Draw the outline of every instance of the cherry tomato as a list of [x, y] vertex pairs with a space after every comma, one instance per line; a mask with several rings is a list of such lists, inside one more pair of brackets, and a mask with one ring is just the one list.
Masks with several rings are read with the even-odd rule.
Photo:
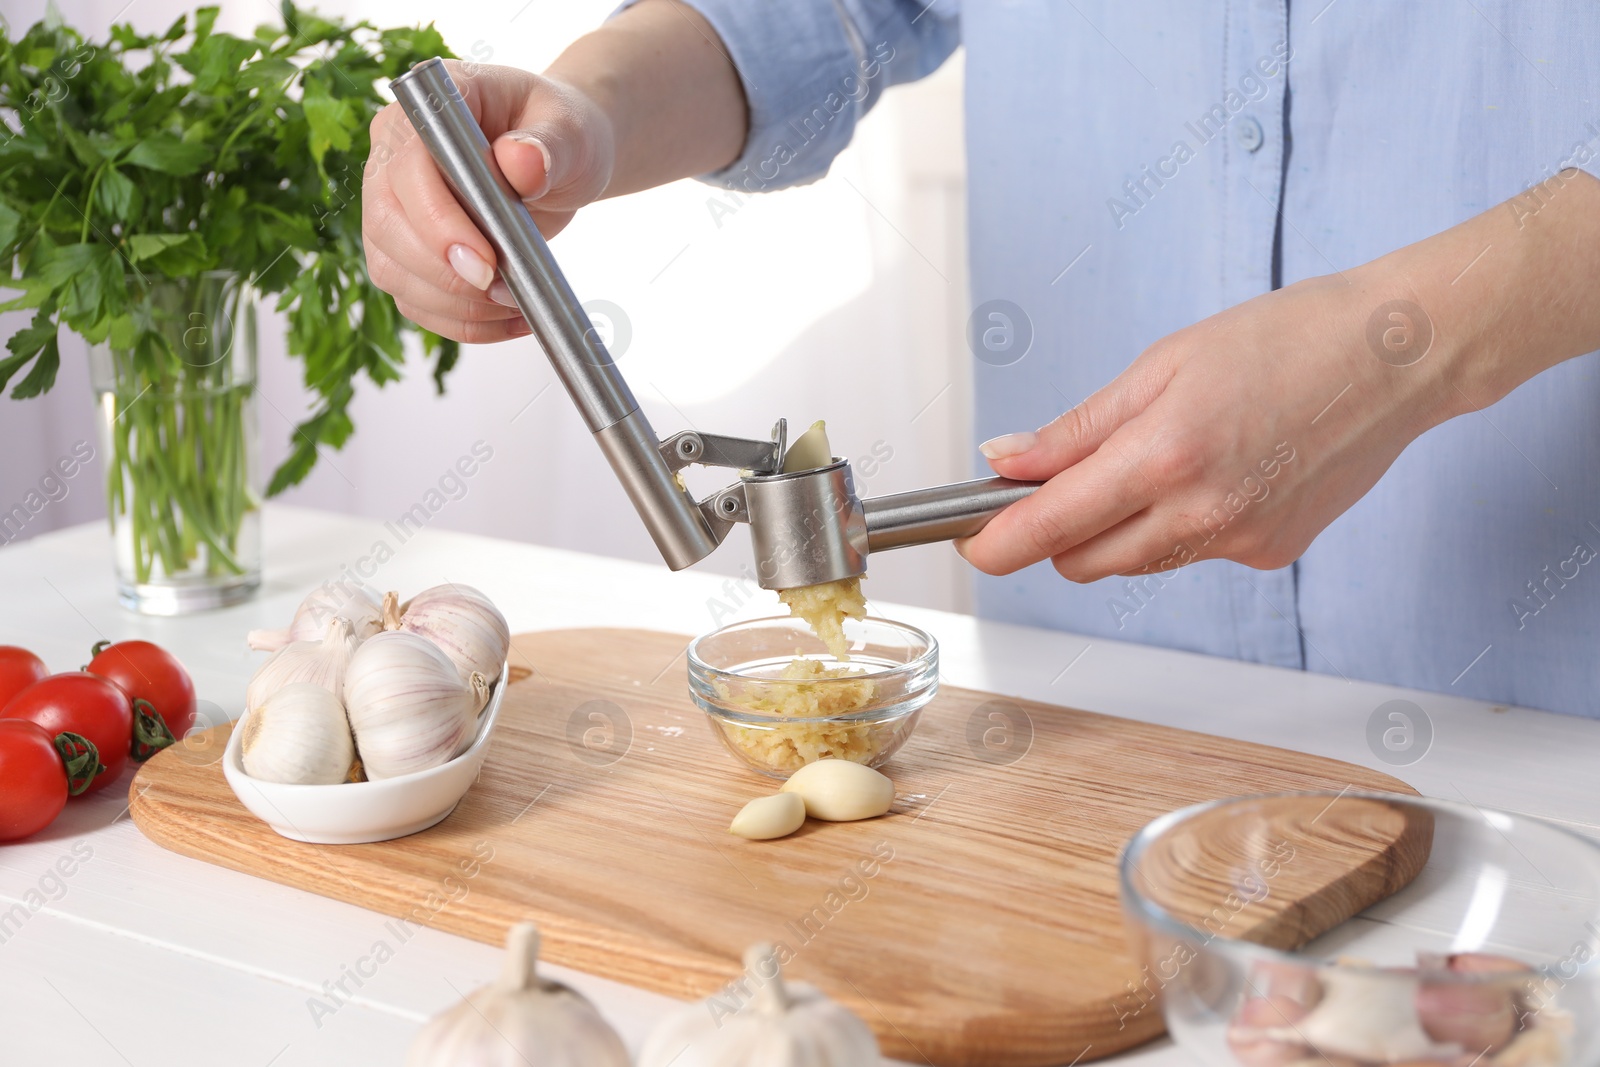
[[42, 829], [55, 819], [65, 806], [68, 794], [67, 772], [50, 734], [37, 724], [19, 719], [0, 719], [0, 842], [26, 837]]
[[160, 716], [175, 739], [182, 739], [192, 726], [196, 712], [196, 698], [191, 678], [178, 660], [159, 646], [143, 640], [130, 640], [113, 644], [97, 643], [92, 650], [93, 658], [85, 669], [90, 673], [107, 678], [114, 682], [133, 700], [146, 700]]
[[4, 706], [16, 693], [48, 676], [49, 672], [44, 662], [32, 652], [16, 646], [0, 645], [0, 709]]
[[68, 672], [54, 675], [19, 692], [0, 712], [0, 718], [29, 720], [42, 727], [50, 737], [66, 732], [80, 735], [94, 745], [105, 770], [97, 775], [86, 791], [93, 792], [112, 784], [120, 775], [127, 763], [132, 745], [134, 717], [130, 699], [118, 686], [100, 676], [83, 672]]

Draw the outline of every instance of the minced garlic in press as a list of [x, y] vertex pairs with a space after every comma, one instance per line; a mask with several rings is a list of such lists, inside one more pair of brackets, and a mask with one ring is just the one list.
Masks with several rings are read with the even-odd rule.
[[845, 661], [849, 660], [848, 643], [842, 628], [845, 618], [866, 618], [866, 603], [860, 587], [861, 576], [854, 576], [830, 582], [778, 591], [778, 597], [789, 609], [792, 616], [804, 620], [836, 660]]

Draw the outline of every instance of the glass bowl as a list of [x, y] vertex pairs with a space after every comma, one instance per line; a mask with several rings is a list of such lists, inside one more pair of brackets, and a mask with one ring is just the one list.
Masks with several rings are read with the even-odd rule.
[[1149, 823], [1126, 847], [1121, 862], [1122, 899], [1138, 972], [1115, 1008], [1124, 1024], [1142, 1012], [1160, 1010], [1176, 1042], [1210, 1067], [1365, 1067], [1376, 1064], [1438, 1067], [1587, 1067], [1600, 1062], [1600, 846], [1543, 821], [1440, 800], [1349, 791], [1342, 793], [1291, 793], [1229, 799], [1182, 809]]
[[[911, 736], [922, 709], [938, 690], [938, 646], [929, 634], [912, 626], [876, 618], [846, 621], [843, 628], [851, 649], [849, 661], [836, 660], [803, 621], [794, 618], [776, 617], [736, 623], [698, 638], [687, 649], [690, 693], [728, 749], [756, 772], [783, 779], [806, 764], [822, 758], [841, 758], [876, 767], [890, 759]], [[814, 677], [811, 673], [844, 668], [858, 672], [846, 677]]]

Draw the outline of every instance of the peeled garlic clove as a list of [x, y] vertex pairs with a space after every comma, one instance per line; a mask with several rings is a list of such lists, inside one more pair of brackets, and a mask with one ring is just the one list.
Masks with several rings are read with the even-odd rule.
[[318, 685], [303, 682], [289, 684], [271, 694], [263, 703], [248, 712], [241, 726], [241, 763], [247, 775], [265, 781], [293, 784], [337, 784], [345, 781], [355, 760], [354, 744], [343, 707], [335, 696]]
[[833, 459], [831, 447], [826, 434], [825, 421], [818, 420], [790, 445], [785, 454], [782, 464], [782, 472], [787, 473], [810, 470], [829, 465]]
[[811, 817], [828, 821], [852, 821], [880, 816], [889, 811], [894, 799], [894, 788], [891, 780], [874, 769], [847, 760], [823, 759], [804, 766], [790, 777], [781, 788], [782, 793], [798, 793], [803, 800], [806, 812]]
[[540, 938], [533, 923], [514, 925], [508, 936], [504, 968], [497, 981], [468, 995], [463, 1002], [431, 1020], [411, 1044], [405, 1063], [412, 1067], [630, 1067], [624, 1043], [588, 1000], [568, 987], [539, 976], [536, 967]]
[[769, 840], [784, 837], [796, 831], [803, 825], [806, 815], [806, 805], [797, 792], [780, 793], [755, 799], [747, 803], [733, 819], [729, 832], [750, 840]]
[[424, 590], [402, 606], [398, 605], [396, 593], [388, 593], [384, 599], [384, 629], [414, 633], [436, 644], [455, 664], [463, 680], [468, 680], [474, 671], [489, 679], [498, 679], [509, 652], [510, 632], [505, 618], [487, 597], [472, 586], [446, 584]]
[[295, 682], [306, 682], [320, 686], [336, 696], [342, 695], [346, 667], [360, 642], [354, 633], [351, 623], [342, 617], [336, 617], [328, 622], [325, 632], [318, 641], [294, 641], [276, 651], [258, 669], [247, 687], [246, 710], [258, 707], [275, 691]]
[[639, 1067], [876, 1067], [881, 1063], [877, 1043], [870, 1029], [854, 1014], [808, 984], [786, 982], [781, 973], [779, 956], [771, 945], [755, 945], [744, 953], [744, 973], [719, 995], [673, 1012], [651, 1033], [640, 1052]]
[[247, 643], [251, 649], [259, 651], [277, 651], [292, 642], [317, 640], [322, 637], [330, 620], [335, 617], [342, 617], [349, 621], [358, 641], [362, 641], [382, 631], [382, 605], [377, 595], [365, 586], [344, 580], [337, 585], [327, 583], [307, 596], [297, 608], [289, 627], [281, 630], [251, 630], [247, 636]]
[[343, 699], [357, 748], [369, 779], [377, 780], [425, 770], [448, 761], [470, 746], [479, 712], [487, 701], [490, 687], [481, 674], [474, 673], [464, 682], [449, 658], [434, 643], [411, 633], [397, 631], [381, 633], [360, 645], [347, 667]]

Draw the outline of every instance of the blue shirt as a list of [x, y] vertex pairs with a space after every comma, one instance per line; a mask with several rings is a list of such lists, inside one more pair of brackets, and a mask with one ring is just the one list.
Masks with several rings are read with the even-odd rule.
[[[972, 306], [999, 310], [1033, 335], [1025, 358], [975, 364], [979, 439], [1042, 425], [1111, 380], [1146, 346], [1179, 328], [1283, 284], [1354, 266], [1460, 223], [1572, 165], [1600, 174], [1600, 6], [1592, 0], [1293, 0], [969, 0], [688, 0], [713, 23], [743, 78], [752, 125], [742, 158], [707, 180], [754, 192], [818, 178], [887, 86], [924, 75], [965, 44]], [[1008, 577], [978, 579], [982, 616], [1595, 717], [1600, 706], [1600, 378], [1593, 353], [1538, 376], [1489, 409], [1452, 420], [1415, 441], [1367, 496], [1327, 528], [1294, 566], [1265, 573], [1220, 560], [1192, 564], [1167, 577], [1070, 585], [1045, 563]]]

